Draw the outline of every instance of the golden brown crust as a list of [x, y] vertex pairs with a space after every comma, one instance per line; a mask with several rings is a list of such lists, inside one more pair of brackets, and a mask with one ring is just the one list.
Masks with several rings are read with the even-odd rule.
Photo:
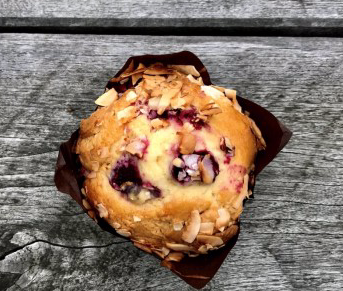
[[[130, 238], [140, 248], [171, 260], [178, 260], [184, 257], [178, 253], [204, 254], [225, 244], [237, 231], [237, 219], [242, 211], [243, 201], [248, 195], [248, 174], [252, 168], [257, 151], [266, 145], [255, 123], [247, 116], [242, 113], [233, 90], [212, 86], [204, 86], [198, 77], [195, 68], [171, 66], [167, 67], [157, 64], [147, 68], [141, 66], [137, 69], [132, 68], [116, 79], [116, 82], [128, 77], [138, 82], [134, 88], [127, 91], [105, 107], [99, 108], [88, 119], [82, 120], [76, 150], [85, 169], [86, 176], [83, 191], [90, 207], [122, 235]], [[139, 182], [127, 180], [117, 185], [114, 178], [122, 162], [126, 171], [132, 160], [140, 176]], [[187, 158], [196, 158], [193, 170], [187, 162]], [[99, 102], [107, 105], [105, 95]], [[185, 75], [187, 71], [194, 75]], [[133, 172], [127, 176], [136, 176]], [[139, 73], [141, 79], [136, 78]], [[179, 173], [176, 177], [173, 173]]]

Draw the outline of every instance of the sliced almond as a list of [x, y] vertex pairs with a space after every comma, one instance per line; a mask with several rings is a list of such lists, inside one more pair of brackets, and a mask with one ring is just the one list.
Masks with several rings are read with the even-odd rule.
[[209, 184], [213, 182], [214, 180], [215, 175], [212, 162], [210, 156], [210, 154], [207, 154], [199, 163], [198, 165], [202, 180], [205, 184]]
[[108, 211], [102, 203], [98, 204], [97, 203], [96, 207], [99, 213], [100, 218], [107, 218], [108, 216]]
[[188, 80], [193, 83], [201, 86], [204, 85], [202, 78], [200, 77], [196, 79], [195, 79], [190, 73], [187, 77]]
[[139, 111], [143, 114], [147, 116], [149, 113], [147, 109], [145, 108], [140, 108]]
[[216, 103], [212, 100], [210, 100], [210, 101], [203, 106], [202, 106], [200, 110], [203, 110], [210, 109], [217, 106], [218, 107]]
[[232, 238], [238, 234], [239, 229], [238, 225], [234, 224], [231, 224], [222, 234], [222, 236], [223, 240], [228, 241], [232, 239]]
[[134, 61], [132, 60], [129, 65], [122, 73], [119, 77], [115, 77], [111, 79], [110, 78], [110, 82], [118, 82], [124, 79], [129, 75], [130, 75], [130, 73], [134, 71]]
[[192, 251], [193, 249], [192, 247], [187, 245], [175, 243], [166, 243], [166, 245], [169, 249], [177, 251]]
[[92, 179], [96, 178], [96, 172], [94, 171], [92, 171], [88, 173], [87, 177], [88, 179]]
[[93, 171], [98, 171], [100, 166], [100, 165], [98, 161], [92, 161], [91, 163], [91, 167]]
[[160, 257], [160, 258], [164, 259], [165, 257], [164, 253], [158, 250], [153, 250], [151, 251]]
[[208, 249], [207, 249], [206, 245], [203, 245], [198, 248], [198, 252], [202, 254], [207, 254]]
[[166, 127], [170, 124], [169, 123], [168, 121], [157, 118], [154, 119], [150, 121], [151, 125], [154, 129], [164, 128], [162, 127]]
[[196, 120], [195, 119], [196, 122], [200, 120], [204, 120], [202, 121], [206, 122], [208, 118], [209, 117], [201, 114], [198, 114]]
[[145, 75], [144, 73], [143, 77], [144, 81], [142, 87], [146, 90], [152, 90], [161, 83], [165, 81], [165, 78], [162, 76], [153, 76]]
[[137, 197], [138, 199], [137, 203], [142, 204], [148, 200], [152, 199], [150, 191], [146, 190], [147, 189], [142, 189], [139, 193]]
[[194, 76], [199, 78], [200, 74], [197, 70], [193, 65], [168, 65], [168, 68], [171, 68], [176, 70], [186, 75], [187, 75], [189, 74]]
[[83, 198], [82, 203], [85, 209], [89, 210], [92, 209], [92, 208], [86, 199], [84, 199]]
[[188, 256], [191, 257], [197, 257], [200, 255], [197, 253], [189, 253]]
[[131, 73], [135, 73], [133, 72], [134, 70], [134, 64], [133, 60], [132, 60], [129, 65], [122, 73], [119, 77], [115, 77], [110, 79], [110, 82], [116, 83], [114, 82], [119, 82], [127, 77], [131, 75]]
[[235, 100], [236, 98], [237, 91], [232, 89], [225, 89], [224, 92], [226, 96], [227, 97], [232, 100]]
[[184, 254], [179, 252], [173, 252], [169, 254], [165, 259], [165, 260], [170, 261], [174, 261], [178, 262], [182, 260], [184, 256]]
[[145, 70], [145, 74], [150, 75], [164, 75], [171, 74], [174, 72], [171, 70], [166, 68], [166, 67], [157, 65], [159, 66], [152, 66]]
[[237, 102], [233, 102], [233, 106], [238, 112], [242, 113], [242, 109], [238, 102], [236, 101]]
[[135, 88], [135, 92], [139, 95], [139, 97], [142, 101], [147, 99], [149, 98], [149, 94], [147, 90], [143, 87], [144, 82], [139, 83]]
[[106, 158], [109, 154], [109, 149], [108, 147], [105, 147], [101, 148], [98, 152], [100, 158]]
[[173, 72], [173, 74], [167, 76], [166, 82], [167, 81], [169, 83], [178, 78], [179, 74], [175, 72]]
[[89, 210], [87, 213], [89, 217], [91, 217], [94, 221], [98, 222], [96, 216], [95, 212], [93, 210]]
[[141, 218], [137, 216], [133, 216], [133, 221], [136, 222], [140, 222], [141, 220]]
[[224, 144], [225, 146], [231, 150], [235, 149], [234, 148], [234, 147], [231, 142], [229, 138], [227, 137], [222, 137], [220, 142]]
[[[166, 90], [169, 91], [167, 90], [173, 89], [177, 90], [178, 93], [181, 89], [183, 85], [183, 82], [180, 80], [176, 80], [178, 79], [174, 80], [168, 83], [167, 86]], [[174, 96], [176, 95], [174, 94], [173, 94]]]
[[225, 89], [225, 91], [224, 91], [227, 98], [232, 101], [233, 106], [238, 112], [242, 113], [242, 109], [237, 100], [237, 98], [236, 94], [237, 94], [236, 90], [229, 89]]
[[129, 81], [129, 78], [124, 78], [126, 79], [123, 79], [118, 83], [123, 84], [124, 84]]
[[127, 93], [126, 98], [127, 101], [132, 103], [136, 101], [138, 97], [138, 95], [134, 92], [136, 91], [131, 90]]
[[172, 163], [174, 166], [179, 168], [183, 168], [185, 164], [184, 164], [183, 160], [179, 158], [175, 158]]
[[139, 69], [143, 69], [147, 67], [142, 63], [139, 63], [138, 67], [136, 68]]
[[131, 234], [128, 230], [122, 229], [116, 229], [116, 232], [120, 235], [124, 236], [125, 237], [130, 237], [131, 235]]
[[148, 107], [153, 110], [157, 110], [161, 99], [160, 97], [152, 97], [154, 98], [150, 98], [148, 102]]
[[122, 78], [126, 78], [131, 76], [139, 74], [144, 73], [146, 69], [144, 68], [140, 69], [137, 69], [131, 72], [122, 74], [120, 77]]
[[134, 69], [134, 62], [132, 59], [130, 63], [128, 66], [123, 72], [121, 75], [132, 72]]
[[85, 189], [83, 188], [81, 188], [81, 193], [85, 198], [87, 196], [86, 193]]
[[95, 104], [96, 104], [100, 106], [108, 106], [113, 102], [118, 99], [118, 94], [114, 88], [113, 88], [109, 90], [96, 99]]
[[184, 109], [185, 105], [186, 105], [186, 101], [182, 96], [181, 90], [178, 94], [171, 99], [170, 104], [173, 109]]
[[206, 254], [208, 251], [209, 250], [214, 249], [214, 248], [213, 246], [209, 244], [205, 244], [205, 245], [200, 246], [198, 250], [198, 252], [202, 254]]
[[162, 84], [157, 86], [153, 89], [152, 89], [150, 94], [152, 98], [153, 97], [161, 97], [163, 92], [163, 85], [162, 87], [163, 82]]
[[163, 113], [170, 104], [172, 97], [173, 99], [176, 95], [177, 96], [181, 89], [183, 83], [180, 81], [173, 81], [170, 83], [168, 83], [168, 87], [163, 90], [161, 99], [158, 106], [158, 111], [156, 112], [160, 115], [163, 114]]
[[138, 73], [136, 74], [135, 74], [131, 76], [132, 84], [133, 85], [135, 85], [139, 80], [143, 78], [143, 73]]
[[121, 228], [121, 224], [120, 224], [117, 222], [111, 222], [111, 224], [110, 222], [111, 226], [117, 230], [117, 229]]
[[163, 246], [161, 250], [166, 257], [170, 252], [170, 250], [168, 248], [164, 247]]
[[174, 231], [181, 231], [183, 227], [184, 223], [182, 222], [177, 222], [173, 224], [173, 227]]
[[200, 229], [201, 219], [200, 215], [198, 210], [193, 210], [188, 224], [182, 234], [182, 238], [185, 242], [192, 243], [195, 239], [198, 234]]
[[214, 99], [217, 99], [225, 96], [224, 95], [222, 92], [211, 86], [201, 86], [201, 90], [208, 96]]
[[226, 89], [226, 88], [220, 86], [212, 85], [212, 87], [224, 93]]
[[170, 104], [171, 99], [178, 93], [180, 89], [168, 89], [170, 90], [165, 90], [162, 95], [161, 99], [158, 106], [158, 111], [156, 112], [160, 115], [164, 114], [163, 113]]
[[139, 157], [140, 158], [142, 158], [145, 150], [147, 146], [148, 145], [141, 140], [138, 139], [133, 141], [126, 146], [125, 150], [133, 155], [135, 155]]
[[201, 115], [208, 116], [221, 113], [222, 111], [216, 103], [212, 102], [211, 102], [207, 104], [200, 110]]
[[251, 119], [250, 118], [251, 122], [251, 128], [253, 132], [258, 139], [260, 143], [260, 149], [264, 149], [266, 146], [265, 140], [263, 139], [262, 134], [260, 130], [257, 126], [255, 122]]
[[151, 253], [152, 253], [152, 250], [147, 246], [137, 242], [134, 242], [134, 245], [138, 248], [146, 252]]
[[195, 129], [193, 125], [191, 123], [187, 122], [186, 121], [183, 125], [183, 131], [186, 132], [190, 133], [191, 132]]
[[200, 228], [199, 233], [211, 235], [213, 234], [214, 227], [214, 223], [212, 222], [204, 222], [200, 224]]
[[120, 110], [122, 111], [117, 112], [117, 118], [120, 122], [125, 123], [129, 121], [135, 117], [136, 109], [136, 107], [134, 106], [128, 106], [127, 108]]
[[209, 116], [217, 114], [222, 113], [222, 110], [218, 107], [213, 107], [215, 108], [208, 109], [201, 111], [201, 114], [207, 116]]
[[216, 221], [216, 228], [222, 231], [225, 229], [221, 230], [221, 228], [229, 225], [230, 221], [230, 214], [227, 209], [223, 208], [219, 208], [218, 211], [219, 216]]
[[183, 133], [181, 137], [180, 146], [180, 153], [183, 154], [192, 154], [194, 151], [196, 144], [196, 137], [190, 133]]
[[165, 267], [170, 270], [172, 269], [173, 265], [170, 261], [164, 260], [161, 262], [161, 266]]
[[222, 245], [224, 243], [222, 239], [220, 237], [216, 236], [212, 236], [199, 234], [197, 237], [197, 241], [200, 243], [204, 244], [208, 244], [214, 247]]

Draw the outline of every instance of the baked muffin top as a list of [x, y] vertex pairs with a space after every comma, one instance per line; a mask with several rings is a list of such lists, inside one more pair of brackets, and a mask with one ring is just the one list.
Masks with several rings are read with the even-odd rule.
[[88, 118], [81, 121], [80, 133], [76, 148], [85, 173], [85, 180], [83, 190], [85, 208], [94, 208], [99, 216], [105, 219], [119, 234], [131, 238], [136, 246], [160, 256], [175, 260], [180, 260], [185, 252], [191, 255], [202, 254], [224, 245], [238, 229], [236, 225], [243, 208], [243, 200], [251, 194], [248, 185], [252, 184], [255, 155], [266, 146], [260, 131], [253, 120], [243, 113], [236, 99], [236, 91], [215, 86], [205, 86], [199, 74], [193, 66], [175, 65], [164, 65], [157, 63], [147, 67], [141, 64], [135, 69], [124, 72], [112, 81], [124, 83], [132, 82], [133, 88], [118, 94], [112, 87], [95, 101], [99, 108]]

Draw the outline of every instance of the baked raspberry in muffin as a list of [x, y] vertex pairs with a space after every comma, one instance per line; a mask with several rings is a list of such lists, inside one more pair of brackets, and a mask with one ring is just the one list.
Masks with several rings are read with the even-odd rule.
[[205, 86], [199, 74], [193, 66], [175, 65], [164, 65], [157, 63], [147, 67], [140, 63], [136, 69], [130, 68], [112, 81], [123, 83], [128, 82], [133, 85], [123, 93], [117, 93], [114, 88], [108, 90], [96, 100], [98, 108], [88, 119], [82, 120], [76, 150], [82, 164], [85, 179], [82, 191], [84, 195], [84, 205], [93, 217], [99, 216], [107, 221], [120, 235], [130, 238], [137, 247], [168, 260], [181, 260], [184, 255], [205, 254], [224, 245], [238, 231], [237, 223], [243, 208], [243, 201], [252, 193], [249, 189], [253, 181], [254, 162], [257, 152], [266, 146], [260, 131], [252, 119], [243, 113], [236, 99], [236, 91], [215, 86]]

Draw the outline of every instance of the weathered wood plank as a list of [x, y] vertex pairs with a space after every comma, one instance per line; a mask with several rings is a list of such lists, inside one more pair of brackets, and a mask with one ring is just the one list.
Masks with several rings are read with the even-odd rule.
[[267, 1], [259, 0], [246, 0], [242, 1], [230, 0], [212, 1], [214, 0], [188, 1], [173, 0], [169, 1], [135, 1], [119, 0], [115, 2], [109, 0], [80, 2], [68, 0], [60, 1], [42, 0], [38, 1], [28, 0], [23, 1], [9, 0], [1, 0], [0, 5], [0, 29], [18, 28], [44, 31], [63, 30], [84, 32], [90, 31], [115, 34], [122, 33], [160, 33], [167, 32], [175, 34], [194, 32], [211, 34], [211, 29], [216, 28], [215, 33], [235, 33], [254, 34], [265, 33], [257, 28], [273, 28], [266, 31], [270, 33], [299, 34], [305, 33], [310, 34], [329, 34], [342, 33], [343, 27], [342, 21], [343, 9], [343, 0], [311, 0], [303, 1], [285, 0], [271, 0]]
[[68, 0], [59, 1], [55, 0], [42, 0], [38, 1], [28, 0], [24, 0], [19, 2], [14, 0], [0, 0], [0, 16], [13, 17], [54, 17], [59, 18], [63, 17], [96, 18], [130, 18], [132, 19], [141, 18], [220, 18], [224, 17], [239, 18], [247, 18], [251, 17], [260, 18], [273, 18], [280, 17], [289, 18], [293, 17], [298, 18], [316, 17], [323, 18], [327, 17], [336, 18], [341, 18], [343, 14], [343, 0], [312, 0], [300, 1], [284, 0], [286, 1], [276, 0], [265, 1], [259, 0], [254, 1], [248, 0], [239, 1], [231, 0], [223, 1], [225, 0], [215, 1], [211, 0], [193, 1], [182, 1], [178, 0], [162, 1], [141, 1], [135, 0], [131, 1], [123, 0], [118, 0], [114, 3], [110, 0], [79, 2]]
[[[37, 241], [6, 257], [0, 266], [0, 272], [4, 272], [2, 283], [11, 291], [20, 288], [36, 290], [77, 289], [83, 286], [90, 290], [153, 290], [193, 290], [165, 269], [158, 266], [158, 261], [150, 256], [139, 251], [130, 244], [114, 244], [108, 247], [90, 248], [64, 248], [44, 242]], [[339, 258], [343, 255], [342, 243], [336, 238], [324, 238], [320, 236], [289, 235], [286, 237], [282, 235], [276, 235], [272, 237], [247, 233], [242, 233], [238, 243], [214, 278], [203, 290], [292, 290], [296, 289], [311, 290], [339, 290], [343, 283], [342, 271]], [[21, 275], [13, 285], [12, 277], [16, 274]], [[328, 259], [337, 264], [328, 266]], [[304, 254], [308, 259], [303, 259]]]
[[93, 100], [101, 93], [108, 78], [116, 72], [131, 54], [162, 53], [188, 49], [199, 55], [209, 70], [214, 83], [237, 88], [246, 96], [269, 109], [292, 129], [294, 134], [290, 143], [258, 177], [254, 201], [248, 201], [242, 217], [242, 230], [238, 243], [214, 279], [205, 290], [287, 290], [294, 289], [319, 290], [337, 290], [343, 287], [343, 232], [342, 163], [343, 129], [342, 112], [343, 96], [341, 88], [343, 55], [343, 39], [312, 38], [308, 39], [296, 38], [177, 37], [66, 35], [28, 35], [4, 34], [0, 37], [1, 76], [0, 81], [0, 214], [0, 286], [9, 290], [25, 289], [50, 290], [83, 286], [87, 289], [118, 290], [164, 290], [187, 289], [186, 284], [156, 264], [156, 260], [134, 249], [129, 243], [105, 233], [66, 196], [56, 191], [53, 184], [54, 165], [59, 143], [67, 139], [77, 127], [80, 120], [90, 114], [94, 108]]

